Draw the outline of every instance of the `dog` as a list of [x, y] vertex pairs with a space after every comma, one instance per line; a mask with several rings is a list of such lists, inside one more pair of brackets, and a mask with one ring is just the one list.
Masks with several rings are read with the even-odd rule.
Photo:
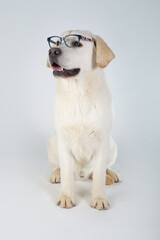
[[47, 60], [47, 67], [52, 68], [57, 84], [54, 101], [55, 132], [48, 142], [48, 156], [50, 164], [54, 167], [54, 171], [49, 180], [53, 183], [57, 183], [61, 182], [61, 192], [57, 204], [63, 208], [70, 208], [75, 206], [74, 191], [74, 176], [80, 179], [92, 179], [92, 192], [91, 207], [95, 208], [99, 210], [104, 210], [109, 208], [109, 203], [105, 196], [105, 183], [109, 185], [120, 181], [119, 175], [109, 168], [115, 162], [117, 155], [117, 148], [116, 144], [110, 135], [111, 134], [113, 119], [113, 110], [112, 97], [106, 82], [103, 69], [114, 59], [115, 55], [102, 38], [87, 31], [74, 30], [64, 32], [61, 37], [53, 36], [47, 39], [50, 47]]

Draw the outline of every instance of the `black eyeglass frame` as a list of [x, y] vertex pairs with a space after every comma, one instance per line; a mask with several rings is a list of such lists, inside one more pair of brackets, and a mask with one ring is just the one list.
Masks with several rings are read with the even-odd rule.
[[81, 35], [74, 34], [70, 34], [68, 35], [64, 36], [66, 37], [55, 36], [51, 36], [47, 38], [48, 43], [50, 48], [52, 48], [51, 44], [49, 43], [51, 43], [51, 39], [54, 37], [56, 37], [60, 39], [60, 41], [59, 45], [63, 44], [62, 43], [63, 40], [65, 44], [65, 45], [70, 48], [76, 47], [75, 46], [71, 46], [67, 45], [67, 44], [65, 40], [65, 39], [70, 36], [74, 36], [78, 37], [78, 42], [79, 44], [80, 40], [91, 41], [89, 42], [94, 42], [94, 40]]

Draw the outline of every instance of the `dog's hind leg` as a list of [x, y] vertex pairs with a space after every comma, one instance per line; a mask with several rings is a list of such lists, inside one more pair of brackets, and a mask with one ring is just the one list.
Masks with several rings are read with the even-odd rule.
[[[106, 172], [106, 176], [105, 183], [106, 185], [110, 185], [114, 184], [115, 181], [114, 180], [107, 172], [109, 169], [107, 169]], [[93, 180], [93, 174], [92, 172], [89, 176], [89, 179], [92, 180]]]
[[120, 176], [117, 173], [110, 169], [110, 167], [115, 161], [117, 157], [117, 148], [116, 144], [113, 139], [114, 138], [110, 137], [110, 145], [109, 160], [108, 168], [106, 170], [106, 184], [109, 185], [113, 184], [115, 182], [120, 182], [121, 180]]
[[[106, 184], [110, 185], [114, 183], [114, 182], [120, 182], [121, 180], [120, 176], [115, 172], [114, 171], [110, 169], [106, 169]], [[109, 184], [110, 181], [113, 182], [113, 183]], [[107, 178], [108, 176], [108, 180], [107, 182]], [[110, 180], [111, 177], [112, 180]]]
[[61, 182], [60, 169], [61, 168], [56, 168], [53, 172], [50, 177], [50, 182], [53, 183], [60, 183]]
[[[116, 144], [112, 138], [110, 136], [110, 140], [109, 144], [110, 146], [109, 157], [108, 168], [106, 169], [106, 173], [105, 184], [107, 185], [111, 185], [115, 183], [113, 182], [120, 182], [121, 180], [120, 176], [117, 173], [110, 169], [110, 167], [115, 161], [117, 157], [117, 148]], [[92, 172], [89, 176], [89, 179], [92, 180], [93, 180], [93, 174]]]
[[48, 142], [48, 146], [47, 149], [48, 153], [48, 157], [50, 164], [54, 169], [54, 171], [51, 176], [50, 178], [50, 182], [55, 183], [60, 183], [60, 170], [58, 154], [57, 137], [56, 133], [54, 133], [53, 136], [51, 136]]

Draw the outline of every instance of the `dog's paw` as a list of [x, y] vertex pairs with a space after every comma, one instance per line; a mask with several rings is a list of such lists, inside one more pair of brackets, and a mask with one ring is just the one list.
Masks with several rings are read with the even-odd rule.
[[52, 174], [50, 178], [50, 182], [53, 183], [60, 183], [61, 182], [60, 175], [60, 170], [58, 167]]
[[106, 172], [106, 174], [110, 176], [114, 181], [115, 182], [121, 182], [121, 177], [115, 172], [110, 169], [107, 169]]
[[75, 206], [76, 204], [75, 205], [75, 200], [72, 198], [64, 194], [61, 194], [57, 202], [57, 206], [58, 205], [63, 208], [71, 208]]
[[89, 178], [91, 180], [93, 180], [93, 173], [90, 173]]
[[104, 198], [95, 198], [91, 200], [91, 204], [90, 202], [91, 207], [95, 208], [99, 210], [107, 210], [110, 206], [109, 202]]
[[106, 175], [106, 179], [105, 183], [106, 185], [110, 185], [114, 184], [114, 179], [110, 176], [107, 174]]

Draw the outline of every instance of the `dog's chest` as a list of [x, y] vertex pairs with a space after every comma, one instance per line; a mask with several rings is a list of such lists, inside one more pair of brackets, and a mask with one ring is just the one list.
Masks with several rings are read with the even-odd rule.
[[71, 150], [72, 154], [76, 156], [76, 161], [81, 161], [85, 158], [88, 162], [92, 157], [93, 153], [98, 145], [101, 138], [101, 134], [98, 125], [101, 118], [97, 100], [95, 104], [94, 98], [88, 94], [77, 94], [67, 95], [67, 96], [63, 95], [58, 95], [55, 100], [55, 111], [56, 127], [62, 134], [69, 149]]
[[55, 117], [61, 126], [74, 126], [81, 125], [85, 126], [95, 124], [100, 116], [99, 106], [99, 102], [95, 100], [93, 96], [92, 97], [89, 93], [79, 94], [81, 93], [70, 94], [66, 93], [68, 94], [60, 95], [56, 96], [55, 101]]

